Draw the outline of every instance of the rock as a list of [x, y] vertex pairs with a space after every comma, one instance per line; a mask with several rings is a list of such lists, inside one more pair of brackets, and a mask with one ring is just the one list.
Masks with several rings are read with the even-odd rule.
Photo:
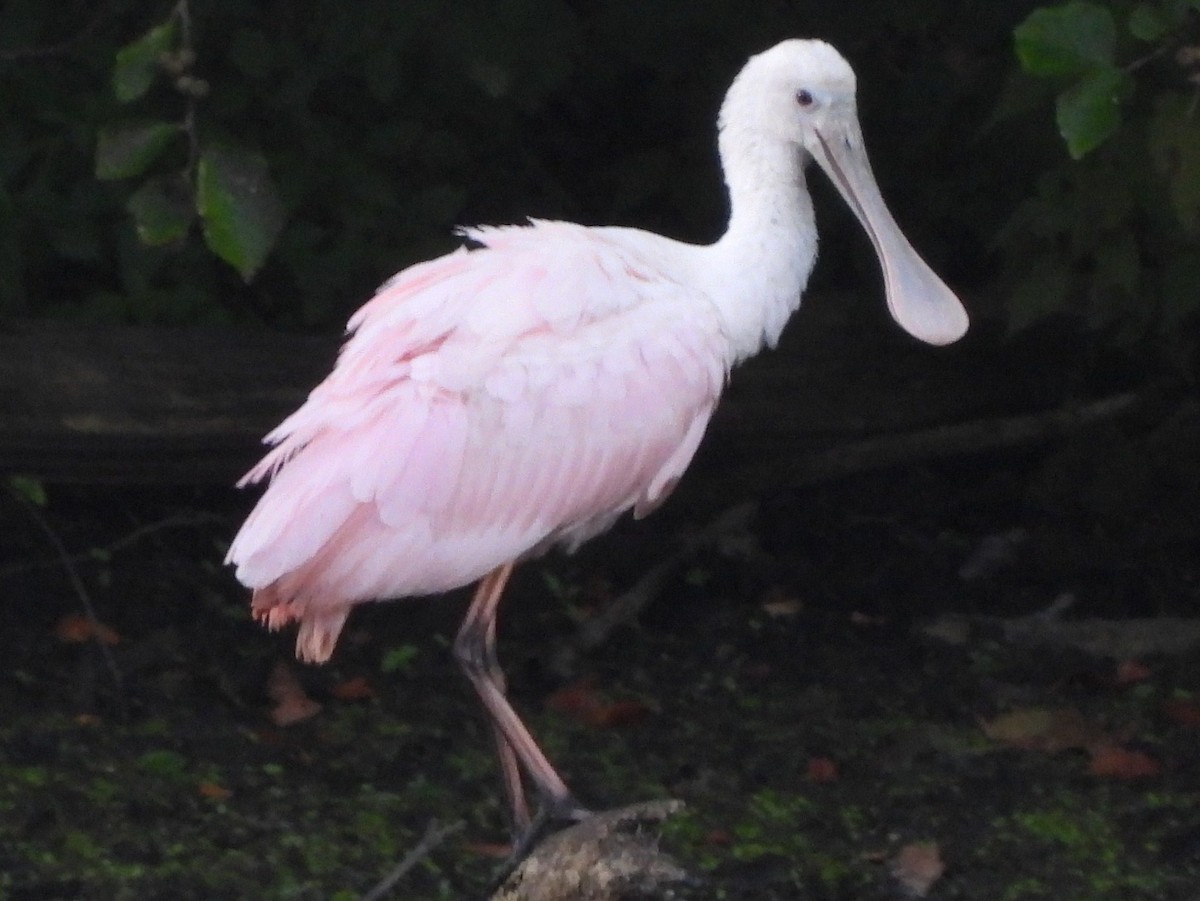
[[679, 897], [674, 890], [696, 882], [673, 859], [658, 849], [660, 823], [683, 808], [683, 801], [663, 800], [643, 803], [597, 814], [543, 840], [505, 881], [491, 901], [628, 901]]

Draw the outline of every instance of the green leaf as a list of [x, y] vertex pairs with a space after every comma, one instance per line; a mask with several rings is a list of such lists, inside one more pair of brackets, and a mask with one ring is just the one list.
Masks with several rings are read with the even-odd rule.
[[99, 132], [95, 161], [95, 173], [97, 178], [104, 180], [114, 180], [128, 178], [142, 174], [160, 155], [180, 130], [178, 125], [166, 122], [141, 122], [105, 127]]
[[1120, 102], [1132, 89], [1130, 77], [1118, 68], [1108, 68], [1093, 73], [1058, 95], [1056, 103], [1056, 122], [1073, 159], [1079, 159], [1101, 144], [1116, 131], [1120, 123]]
[[36, 507], [43, 508], [47, 506], [47, 494], [43, 482], [35, 477], [17, 474], [8, 476], [8, 486], [10, 490]]
[[1147, 3], [1141, 3], [1131, 12], [1128, 22], [1129, 32], [1138, 39], [1147, 42], [1156, 42], [1169, 30], [1169, 23], [1159, 8]]
[[387, 650], [382, 657], [380, 663], [380, 669], [382, 673], [406, 672], [411, 669], [413, 662], [419, 654], [420, 650], [416, 645], [404, 644]]
[[153, 28], [140, 38], [126, 45], [118, 51], [113, 76], [113, 88], [118, 101], [128, 103], [143, 96], [152, 84], [159, 71], [158, 61], [160, 56], [170, 49], [175, 39], [177, 24], [173, 17], [167, 22]]
[[212, 251], [239, 271], [246, 282], [251, 280], [275, 245], [284, 223], [283, 206], [269, 173], [266, 161], [260, 154], [233, 148], [209, 148], [202, 151], [197, 170], [197, 210], [203, 222], [205, 240]]
[[177, 778], [183, 776], [186, 772], [187, 761], [184, 757], [175, 751], [163, 749], [145, 752], [137, 758], [136, 765], [144, 772], [152, 775], [170, 778]]
[[1113, 66], [1116, 29], [1112, 14], [1108, 9], [1093, 3], [1075, 0], [1064, 5], [1034, 10], [1014, 31], [1016, 53], [1024, 71], [1037, 76], [1054, 77], [1081, 75], [1097, 67]]
[[1178, 95], [1169, 95], [1161, 99], [1150, 123], [1148, 138], [1150, 156], [1157, 170], [1166, 180], [1172, 207], [1181, 225], [1193, 234], [1200, 230], [1200, 122], [1190, 113], [1191, 98]]
[[176, 243], [185, 237], [196, 214], [188, 180], [179, 174], [148, 179], [129, 199], [125, 207], [133, 217], [139, 240], [147, 246], [158, 246]]

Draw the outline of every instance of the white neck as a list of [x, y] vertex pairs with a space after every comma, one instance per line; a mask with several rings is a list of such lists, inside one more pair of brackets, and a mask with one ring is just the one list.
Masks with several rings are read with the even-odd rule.
[[731, 216], [726, 234], [707, 249], [710, 283], [709, 290], [727, 326], [734, 363], [747, 358], [765, 345], [774, 346], [790, 314], [795, 311], [816, 258], [817, 244], [813, 207], [804, 180], [805, 157], [793, 144], [771, 140], [727, 126], [720, 131], [720, 151], [731, 203]]

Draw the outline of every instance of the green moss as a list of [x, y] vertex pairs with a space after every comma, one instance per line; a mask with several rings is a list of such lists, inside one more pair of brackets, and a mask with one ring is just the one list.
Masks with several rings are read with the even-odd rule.
[[48, 771], [45, 767], [37, 766], [18, 766], [10, 769], [9, 774], [14, 782], [18, 783], [31, 788], [39, 788], [44, 787], [51, 781]]
[[1055, 842], [1072, 849], [1076, 849], [1085, 844], [1094, 843], [1096, 835], [1088, 833], [1078, 811], [1071, 812], [1055, 810], [1033, 811], [1015, 814], [1012, 819], [1015, 825], [1038, 839]]
[[1062, 896], [1061, 881], [1074, 886], [1073, 892], [1098, 901], [1125, 901], [1165, 897], [1171, 882], [1169, 871], [1160, 869], [1153, 859], [1140, 857], [1143, 847], [1132, 847], [1119, 830], [1117, 809], [1060, 806], [1021, 810], [997, 821], [989, 849], [993, 857], [1006, 853], [1037, 857], [1039, 845], [1051, 867], [1042, 879], [1025, 878], [1008, 885], [1003, 896], [1006, 900]]
[[144, 753], [137, 758], [136, 764], [145, 774], [161, 777], [167, 779], [180, 779], [184, 777], [187, 763], [184, 757], [176, 752], [169, 750], [158, 749]]
[[1001, 897], [1000, 901], [1033, 901], [1031, 900], [1051, 897], [1053, 891], [1040, 880], [1034, 877], [1026, 877], [1017, 880], [1005, 888]]
[[[893, 897], [897, 890], [884, 860], [911, 841], [937, 841], [951, 870], [931, 893], [950, 901], [984, 898], [1006, 901], [1185, 901], [1200, 882], [1196, 861], [1168, 854], [1194, 825], [1195, 804], [1185, 766], [1169, 765], [1161, 778], [1132, 784], [1088, 778], [1078, 757], [998, 748], [981, 737], [975, 716], [1015, 676], [1023, 694], [1044, 693], [1044, 706], [1076, 705], [1059, 673], [1046, 683], [1044, 656], [997, 650], [1005, 663], [983, 682], [971, 672], [965, 652], [900, 654], [868, 633], [822, 632], [818, 659], [796, 664], [797, 623], [780, 623], [723, 601], [677, 628], [635, 630], [588, 661], [607, 694], [646, 701], [650, 714], [622, 728], [592, 728], [545, 708], [516, 662], [540, 652], [565, 617], [551, 604], [540, 615], [559, 623], [524, 625], [532, 650], [506, 649], [517, 708], [582, 802], [600, 810], [650, 798], [681, 797], [689, 806], [664, 824], [663, 845], [691, 871], [708, 877], [701, 897], [744, 901]], [[0, 681], [0, 685], [0, 897], [195, 898], [251, 897], [301, 899], [360, 897], [419, 841], [430, 819], [467, 822], [463, 834], [437, 849], [407, 876], [396, 897], [423, 899], [480, 897], [497, 862], [472, 850], [472, 843], [506, 841], [505, 807], [488, 730], [437, 637], [424, 637], [394, 677], [380, 675], [380, 656], [412, 640], [410, 628], [388, 634], [384, 616], [364, 611], [373, 640], [345, 645], [331, 668], [301, 671], [307, 690], [326, 705], [319, 716], [295, 727], [275, 729], [261, 716], [271, 640], [246, 626], [247, 642], [226, 649], [227, 620], [217, 614], [221, 663], [244, 706], [192, 675], [211, 663], [181, 658], [178, 671], [148, 681], [127, 673], [133, 721], [78, 722], [71, 701], [29, 703], [57, 697], [79, 649], [22, 662], [29, 679]], [[1093, 697], [1097, 717], [1111, 723], [1156, 721], [1133, 692]], [[1155, 735], [1155, 753], [1165, 762], [1188, 760], [1195, 741], [1186, 730], [1164, 725]], [[364, 672], [371, 676], [376, 699], [346, 703], [331, 696], [330, 687]], [[836, 760], [840, 777], [824, 784], [810, 780], [806, 762], [816, 755]], [[226, 787], [228, 798], [201, 797], [202, 781]], [[1186, 683], [1200, 668], [1180, 662], [1178, 682]], [[522, 625], [515, 621], [505, 640], [519, 645]], [[136, 626], [114, 623], [135, 641]], [[1150, 705], [1170, 690], [1161, 684]]]
[[815, 810], [815, 804], [805, 796], [780, 793], [773, 790], [764, 789], [757, 792], [750, 798], [750, 808], [751, 814], [763, 821], [775, 824], [795, 824], [804, 819]]
[[819, 855], [815, 860], [810, 862], [816, 869], [821, 883], [830, 888], [844, 884], [853, 872], [845, 860], [827, 855]]
[[838, 810], [838, 818], [842, 828], [851, 840], [857, 840], [863, 836], [868, 819], [867, 813], [860, 806], [851, 804], [842, 806]]

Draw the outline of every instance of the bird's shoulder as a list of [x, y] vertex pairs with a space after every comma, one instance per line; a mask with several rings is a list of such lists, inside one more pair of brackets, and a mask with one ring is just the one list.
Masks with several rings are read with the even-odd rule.
[[595, 228], [553, 221], [533, 221], [527, 226], [488, 227], [462, 230], [479, 249], [462, 248], [438, 259], [410, 267], [391, 279], [349, 322], [350, 333], [332, 381], [350, 381], [358, 388], [380, 376], [393, 383], [397, 377], [435, 384], [452, 391], [472, 388], [500, 368], [511, 372], [516, 364], [598, 367], [605, 358], [613, 365], [655, 366], [681, 354], [706, 358], [718, 367], [725, 356], [723, 332], [715, 308], [688, 277], [688, 245], [635, 229]]
[[463, 328], [481, 337], [501, 339], [523, 331], [548, 328], [559, 333], [642, 306], [687, 304], [698, 308], [701, 318], [711, 304], [688, 276], [694, 247], [641, 230], [610, 227], [589, 227], [566, 222], [533, 220], [528, 225], [463, 228], [459, 233], [473, 244], [434, 260], [411, 266], [387, 281], [348, 323], [352, 334], [409, 322], [411, 331], [423, 335]]

